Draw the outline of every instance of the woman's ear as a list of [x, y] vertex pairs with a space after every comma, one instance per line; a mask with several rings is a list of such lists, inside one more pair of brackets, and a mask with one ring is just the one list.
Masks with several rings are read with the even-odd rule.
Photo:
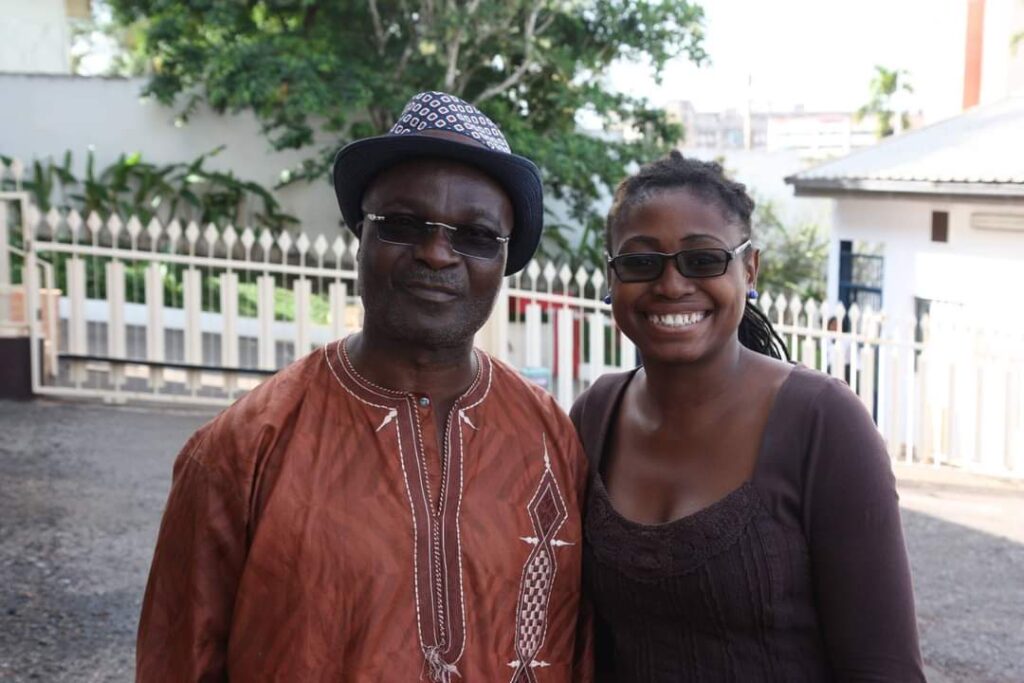
[[760, 249], [751, 248], [750, 255], [744, 262], [748, 289], [756, 289], [759, 270], [759, 261]]

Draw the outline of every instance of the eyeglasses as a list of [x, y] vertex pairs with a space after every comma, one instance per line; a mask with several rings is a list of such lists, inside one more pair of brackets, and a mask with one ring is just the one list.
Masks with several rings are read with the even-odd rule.
[[628, 283], [653, 281], [660, 278], [668, 261], [672, 260], [680, 273], [687, 278], [709, 278], [723, 275], [727, 271], [730, 261], [752, 245], [748, 240], [732, 250], [712, 248], [688, 249], [671, 254], [656, 252], [642, 252], [621, 254], [614, 257], [608, 256], [607, 262], [621, 282]]
[[364, 219], [376, 223], [376, 233], [379, 240], [392, 244], [408, 246], [419, 246], [428, 243], [439, 228], [446, 229], [449, 243], [453, 251], [464, 256], [480, 259], [494, 259], [500, 252], [502, 245], [509, 241], [509, 237], [496, 235], [492, 232], [483, 228], [468, 226], [453, 226], [441, 222], [429, 221], [406, 215], [383, 216], [367, 212]]

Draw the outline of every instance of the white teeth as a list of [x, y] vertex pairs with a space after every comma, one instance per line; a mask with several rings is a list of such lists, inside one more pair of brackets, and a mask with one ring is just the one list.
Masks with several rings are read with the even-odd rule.
[[702, 311], [690, 313], [661, 315], [653, 314], [648, 316], [649, 320], [658, 325], [669, 327], [686, 327], [698, 323], [707, 317], [707, 313]]

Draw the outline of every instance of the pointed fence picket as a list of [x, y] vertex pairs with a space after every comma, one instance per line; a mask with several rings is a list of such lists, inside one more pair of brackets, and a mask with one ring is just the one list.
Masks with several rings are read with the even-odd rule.
[[[0, 228], [9, 240], [0, 249], [0, 296], [14, 287], [24, 287], [33, 339], [52, 339], [53, 360], [34, 370], [34, 389], [41, 394], [101, 397], [110, 401], [147, 400], [227, 404], [287, 363], [330, 341], [360, 328], [362, 309], [356, 290], [356, 239], [272, 233], [268, 230], [124, 217], [35, 210], [24, 193], [0, 193]], [[950, 463], [996, 473], [1024, 476], [1024, 328], [994, 329], [991, 319], [971, 319], [955, 306], [935, 305], [929, 315], [915, 321], [893, 321], [871, 308], [808, 300], [782, 293], [767, 293], [758, 301], [795, 360], [848, 383], [877, 423], [893, 457], [910, 462]], [[487, 350], [551, 391], [566, 409], [579, 393], [604, 373], [633, 367], [639, 362], [634, 344], [617, 328], [607, 303], [605, 272], [533, 260], [523, 271], [505, 280], [491, 318], [477, 339]], [[26, 283], [11, 283], [11, 258], [25, 244]], [[51, 322], [45, 322], [43, 291], [60, 289]], [[20, 211], [22, 232], [11, 231], [7, 212]]]

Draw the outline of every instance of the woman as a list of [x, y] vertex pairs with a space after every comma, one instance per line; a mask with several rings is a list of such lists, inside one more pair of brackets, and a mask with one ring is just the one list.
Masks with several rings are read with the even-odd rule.
[[592, 464], [593, 478], [587, 506], [585, 576], [598, 618], [598, 667], [606, 680], [626, 682], [716, 682], [923, 681], [910, 577], [893, 478], [885, 446], [864, 407], [844, 383], [781, 360], [786, 350], [763, 314], [752, 304], [760, 254], [750, 243], [753, 203], [743, 185], [727, 180], [718, 164], [686, 159], [675, 152], [620, 183], [606, 226], [611, 300], [617, 325], [635, 342], [645, 362], [641, 369], [600, 378], [574, 405], [572, 414]]

